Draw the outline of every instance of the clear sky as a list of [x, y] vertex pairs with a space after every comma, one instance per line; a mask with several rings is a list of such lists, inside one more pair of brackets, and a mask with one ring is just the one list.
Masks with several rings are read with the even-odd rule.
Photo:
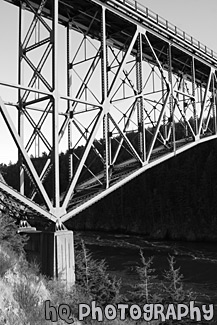
[[[217, 0], [180, 0], [141, 0], [138, 2], [147, 7], [172, 23], [212, 49], [217, 52], [217, 40], [216, 36], [217, 26], [217, 21], [216, 17], [217, 9]], [[7, 3], [4, 0], [0, 0], [0, 80], [4, 80], [17, 83], [17, 66], [18, 46], [17, 42], [18, 30], [18, 11], [16, 7]], [[7, 163], [11, 160], [16, 162], [16, 147], [11, 147], [7, 141], [5, 141], [7, 129], [3, 127], [1, 117], [0, 119], [0, 163], [3, 162]], [[4, 87], [0, 87], [0, 96], [4, 99], [8, 99], [8, 95], [6, 92]], [[10, 101], [14, 101], [12, 97]]]
[[217, 0], [206, 0], [208, 1], [200, 0], [141, 0], [139, 2], [143, 5], [147, 7], [155, 12], [175, 25], [203, 43], [212, 49], [217, 52], [217, 40], [216, 36], [217, 24]]

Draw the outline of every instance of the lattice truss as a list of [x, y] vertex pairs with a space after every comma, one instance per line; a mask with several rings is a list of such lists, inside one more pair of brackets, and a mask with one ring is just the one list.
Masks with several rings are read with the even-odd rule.
[[[0, 181], [1, 192], [6, 196], [17, 202], [24, 212], [30, 210], [53, 221], [64, 222], [147, 169], [173, 156], [205, 138], [212, 138], [216, 136], [216, 75], [215, 66], [180, 46], [176, 46], [170, 38], [166, 39], [130, 19], [125, 19], [124, 13], [118, 13], [107, 5], [98, 1], [82, 1], [87, 4], [82, 9], [77, 2], [61, 2], [61, 9], [62, 25], [58, 24], [58, 2], [43, 0], [39, 3], [26, 0], [19, 6], [19, 40], [18, 83], [12, 84], [1, 82], [1, 97], [0, 103], [2, 117], [19, 151], [20, 181], [19, 193]], [[62, 151], [68, 154], [68, 186], [62, 190], [60, 184], [61, 165], [59, 155]], [[4, 88], [9, 88], [16, 92], [17, 99], [14, 103], [4, 98]], [[39, 171], [33, 158], [43, 156], [44, 166]], [[49, 177], [53, 178], [52, 193], [46, 186], [46, 182]], [[34, 202], [42, 202], [41, 207]], [[30, 184], [25, 191], [26, 183]], [[76, 5], [78, 10], [74, 11]]]

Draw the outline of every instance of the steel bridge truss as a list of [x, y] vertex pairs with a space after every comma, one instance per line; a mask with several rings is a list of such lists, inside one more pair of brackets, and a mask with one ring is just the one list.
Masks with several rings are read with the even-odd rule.
[[[187, 41], [167, 26], [163, 26], [147, 14], [147, 10], [143, 12], [137, 10], [136, 3], [121, 1], [82, 0], [78, 1], [32, 1], [26, 0], [12, 3], [19, 6], [19, 38], [18, 83], [0, 82], [2, 92], [0, 102], [1, 114], [19, 151], [20, 181], [20, 188], [18, 192], [1, 180], [0, 185], [2, 206], [12, 206], [10, 202], [15, 202], [14, 208], [22, 218], [24, 214], [32, 213], [56, 222], [58, 226], [148, 169], [200, 143], [217, 137], [216, 112], [216, 92], [217, 84], [216, 73], [217, 61], [215, 57], [194, 44]], [[61, 192], [60, 181], [61, 168], [59, 154], [63, 150], [68, 154], [68, 186]], [[4, 99], [4, 88], [13, 89], [17, 94], [17, 101], [12, 103]], [[44, 151], [44, 167], [38, 172], [31, 155], [40, 157]], [[47, 192], [46, 183], [48, 176], [53, 178], [53, 193]], [[25, 186], [26, 182], [31, 182], [32, 192], [26, 196]], [[14, 122], [12, 109], [19, 118], [16, 126]], [[36, 193], [43, 199], [43, 203], [38, 206]]]

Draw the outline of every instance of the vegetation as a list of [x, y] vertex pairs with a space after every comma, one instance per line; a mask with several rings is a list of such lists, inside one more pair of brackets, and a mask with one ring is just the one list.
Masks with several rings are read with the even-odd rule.
[[188, 290], [184, 289], [183, 275], [180, 272], [180, 268], [176, 268], [175, 263], [176, 265], [176, 262], [174, 256], [169, 256], [168, 260], [169, 264], [169, 269], [164, 271], [164, 280], [162, 284], [163, 286], [164, 298], [163, 296], [164, 303], [181, 303], [179, 302], [185, 303], [196, 298], [194, 294], [191, 290]]
[[133, 287], [134, 291], [132, 292], [132, 296], [137, 303], [140, 304], [156, 303], [161, 301], [161, 294], [159, 291], [157, 277], [155, 273], [155, 269], [152, 268], [153, 261], [153, 257], [151, 257], [146, 260], [143, 254], [142, 250], [140, 250], [141, 261], [142, 265], [136, 267], [136, 270], [138, 274], [139, 278], [139, 283], [137, 284]]
[[[93, 301], [96, 301], [97, 305], [102, 307], [108, 304], [116, 305], [119, 303], [138, 303], [142, 304], [160, 302], [168, 303], [172, 302], [176, 303], [186, 301], [191, 298], [190, 292], [185, 290], [183, 286], [183, 279], [179, 269], [175, 269], [175, 261], [173, 257], [169, 257], [169, 270], [165, 271], [163, 282], [156, 277], [155, 269], [152, 266], [153, 262], [153, 258], [146, 259], [142, 251], [140, 252], [141, 258], [141, 265], [136, 268], [139, 278], [138, 283], [134, 288], [134, 294], [130, 302], [126, 296], [120, 295], [121, 282], [109, 274], [105, 260], [98, 261], [94, 259], [81, 239], [76, 245], [76, 285], [67, 289], [63, 283], [53, 279], [48, 279], [40, 274], [37, 265], [30, 264], [26, 261], [23, 249], [23, 238], [18, 234], [16, 234], [17, 245], [20, 245], [20, 249], [10, 244], [11, 238], [10, 234], [1, 240], [0, 253], [0, 290], [2, 294], [0, 301], [0, 324], [14, 325], [18, 324], [27, 325], [36, 325], [51, 324], [51, 322], [45, 320], [44, 307], [44, 301], [49, 299], [52, 305], [57, 307], [63, 304], [68, 304], [72, 313], [75, 324], [78, 317], [78, 303], [85, 303], [89, 304]], [[113, 324], [122, 325], [127, 325], [131, 323], [128, 317], [125, 321], [116, 320]], [[89, 317], [82, 323], [94, 325], [99, 323]], [[4, 221], [6, 229], [11, 223], [11, 219], [4, 215]], [[58, 319], [57, 325], [65, 324], [64, 320]], [[107, 319], [100, 324], [112, 324]], [[148, 324], [145, 320], [142, 324]], [[153, 324], [159, 324], [156, 320]]]
[[1, 246], [3, 245], [4, 246], [4, 250], [8, 249], [15, 252], [15, 254], [22, 254], [24, 251], [24, 246], [27, 239], [26, 236], [21, 236], [17, 235], [17, 229], [16, 220], [6, 213], [0, 211], [0, 240]]
[[120, 298], [120, 290], [121, 282], [114, 277], [112, 277], [108, 274], [107, 267], [105, 260], [98, 261], [93, 259], [91, 253], [87, 249], [82, 239], [80, 245], [76, 245], [76, 258], [75, 262], [76, 266], [76, 284], [84, 293], [87, 298], [91, 301], [93, 300], [103, 306], [110, 303], [115, 303], [119, 302]]

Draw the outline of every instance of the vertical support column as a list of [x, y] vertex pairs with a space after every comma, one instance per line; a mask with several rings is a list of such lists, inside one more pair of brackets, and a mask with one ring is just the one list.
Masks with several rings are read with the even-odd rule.
[[[165, 141], [165, 145], [167, 142], [167, 128], [166, 115], [166, 111], [163, 116], [163, 133]], [[161, 75], [161, 79], [162, 95], [162, 101], [163, 105], [165, 101], [164, 84], [165, 86], [164, 82], [164, 79], [162, 73]]]
[[53, 99], [53, 109], [52, 120], [53, 142], [53, 154], [54, 176], [54, 208], [58, 211], [60, 204], [60, 193], [59, 170], [59, 141], [58, 134], [59, 130], [58, 119], [58, 106], [59, 102], [58, 83], [58, 59], [57, 55], [58, 45], [58, 0], [53, 0], [53, 10], [52, 31], [53, 53], [52, 61], [53, 59], [52, 66], [52, 77]]
[[[22, 46], [24, 30], [24, 18], [25, 4], [21, 2], [19, 9], [19, 48], [18, 75], [18, 84], [24, 84], [24, 74], [22, 62], [23, 58], [23, 50]], [[23, 142], [24, 136], [24, 120], [22, 96], [23, 91], [20, 88], [18, 91], [18, 101], [19, 105], [18, 110], [18, 133], [20, 137], [22, 142]], [[20, 172], [19, 182], [20, 192], [22, 194], [24, 194], [24, 184], [25, 180], [24, 175], [23, 160], [20, 150], [18, 153], [18, 157]]]
[[[30, 241], [38, 242], [40, 237], [40, 258], [41, 272], [49, 277], [53, 277], [57, 279], [62, 281], [66, 286], [68, 288], [75, 283], [75, 267], [74, 244], [73, 231], [61, 230], [54, 233], [52, 232], [27, 233], [30, 237]], [[26, 229], [23, 229], [24, 234]]]
[[193, 112], [194, 116], [194, 131], [197, 138], [198, 134], [198, 120], [196, 108], [195, 97], [195, 64], [194, 57], [192, 57], [192, 62], [191, 66], [192, 74], [192, 95], [194, 99], [192, 99]]
[[[106, 33], [106, 24], [105, 9], [106, 8], [102, 7], [101, 29], [101, 48], [102, 76], [102, 103], [103, 101], [104, 103], [107, 98], [108, 94], [108, 82], [107, 61], [107, 54]], [[105, 187], [107, 188], [109, 187], [109, 183], [110, 161], [110, 147], [109, 126], [109, 113], [107, 110], [103, 118], [103, 127], [104, 149], [104, 161], [105, 159], [104, 165]]]
[[[60, 198], [60, 186], [59, 163], [59, 138], [58, 136], [59, 132], [58, 115], [59, 103], [58, 80], [58, 58], [57, 54], [58, 40], [58, 0], [53, 0], [54, 5], [53, 12], [53, 93], [54, 97], [53, 108], [53, 148], [54, 170], [54, 205], [56, 217], [58, 218], [57, 224], [57, 228], [61, 229], [55, 232], [54, 249], [54, 276], [56, 277], [65, 283], [67, 288], [75, 283], [75, 270], [74, 251], [74, 247], [73, 232], [65, 230], [66, 229], [62, 224], [59, 217], [61, 217]], [[71, 95], [70, 70], [69, 45], [69, 25], [67, 28], [67, 89], [68, 95]], [[71, 147], [71, 120], [70, 118], [69, 127], [69, 135], [70, 149]], [[70, 169], [70, 177], [72, 177], [72, 171], [74, 170]], [[69, 108], [70, 103], [68, 103], [68, 110]]]
[[[35, 157], [40, 157], [40, 140], [39, 131], [38, 129], [34, 131], [36, 131], [35, 140]], [[40, 42], [40, 21], [38, 21], [38, 26], [35, 26], [35, 43], [38, 44], [36, 43]], [[35, 88], [40, 88], [40, 79], [38, 78], [37, 82], [35, 84]], [[35, 93], [35, 99], [39, 99], [39, 93]]]
[[68, 288], [75, 283], [75, 264], [74, 249], [74, 245], [73, 232], [71, 231], [66, 230], [63, 230], [55, 232], [54, 236], [54, 262], [55, 260], [54, 267], [54, 276], [63, 282]]
[[36, 158], [40, 157], [40, 138], [37, 130], [36, 129], [37, 134], [36, 132], [35, 141], [35, 156]]
[[[71, 57], [70, 52], [71, 52], [70, 39], [70, 23], [68, 23], [67, 28], [67, 94], [68, 96], [72, 96], [72, 65], [70, 61]], [[72, 179], [73, 175], [73, 161], [72, 142], [72, 121], [73, 115], [72, 117], [72, 112], [70, 112], [70, 101], [68, 101], [68, 111], [70, 115], [70, 117], [68, 125], [68, 149], [69, 159], [68, 163], [69, 169], [69, 181]]]
[[109, 114], [107, 111], [103, 119], [103, 128], [104, 146], [104, 157], [105, 163], [104, 167], [105, 181], [105, 188], [107, 188], [109, 187], [110, 171], [110, 152], [111, 142], [109, 122]]
[[176, 151], [176, 145], [175, 140], [176, 142], [175, 135], [175, 129], [174, 112], [174, 108], [173, 91], [172, 73], [172, 57], [171, 44], [169, 44], [168, 49], [168, 79], [170, 84], [171, 90], [170, 98], [169, 98], [170, 116], [170, 128], [172, 129], [171, 136], [171, 141], [173, 144], [172, 149], [173, 147], [174, 154]]
[[183, 112], [185, 119], [184, 124], [185, 122], [185, 129], [184, 133], [185, 132], [184, 136], [187, 138], [188, 136], [188, 126], [186, 120], [187, 122], [187, 118], [186, 114], [187, 110], [187, 106], [185, 92], [185, 75], [183, 75], [182, 80], [182, 84], [183, 100]]
[[72, 139], [72, 121], [73, 117], [71, 111], [70, 113], [70, 119], [68, 125], [68, 150], [69, 158], [68, 156], [69, 161], [68, 159], [69, 176], [69, 180], [70, 182], [73, 176], [73, 156]]
[[217, 129], [216, 112], [216, 96], [215, 79], [215, 72], [213, 72], [212, 77], [212, 103], [213, 119], [213, 125], [214, 123], [213, 128], [214, 134], [217, 134]]
[[203, 93], [202, 80], [200, 83], [200, 95], [199, 100], [201, 104], [201, 108], [202, 110], [203, 102]]
[[138, 45], [136, 61], [136, 75], [137, 87], [137, 91], [140, 96], [137, 100], [137, 117], [138, 123], [139, 143], [139, 149], [140, 153], [139, 154], [143, 162], [145, 162], [146, 158], [145, 134], [144, 120], [143, 107], [143, 81], [142, 60], [142, 37], [141, 32], [138, 36]]

